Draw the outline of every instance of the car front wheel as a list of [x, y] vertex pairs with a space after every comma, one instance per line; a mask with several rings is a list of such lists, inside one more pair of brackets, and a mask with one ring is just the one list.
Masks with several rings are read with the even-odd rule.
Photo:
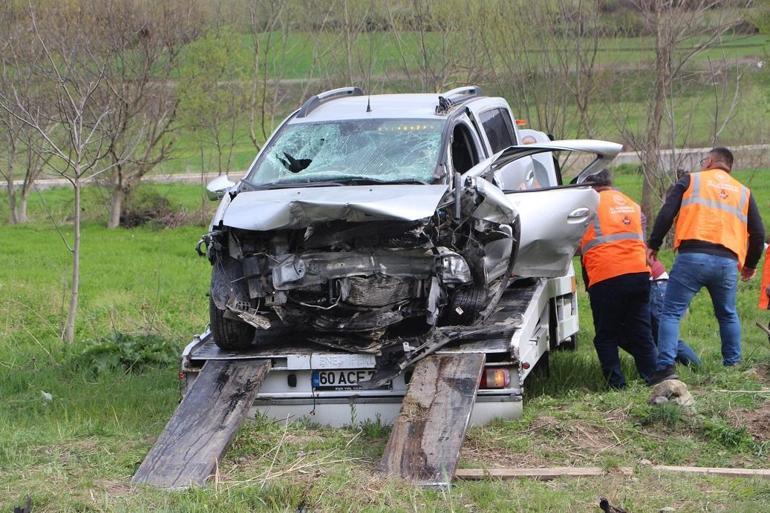
[[225, 315], [225, 310], [220, 310], [211, 298], [209, 298], [210, 310], [210, 323], [211, 329], [216, 345], [222, 349], [231, 351], [248, 349], [252, 344], [255, 333], [255, 328], [239, 320], [226, 318]]

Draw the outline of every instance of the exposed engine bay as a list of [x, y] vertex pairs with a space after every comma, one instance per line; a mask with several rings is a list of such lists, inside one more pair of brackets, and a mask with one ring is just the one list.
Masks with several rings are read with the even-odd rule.
[[483, 180], [470, 179], [459, 198], [447, 190], [431, 217], [410, 221], [385, 219], [359, 222], [337, 219], [267, 231], [254, 231], [221, 225], [202, 238], [213, 267], [211, 290], [212, 331], [218, 344], [225, 349], [244, 349], [252, 344], [278, 343], [286, 334], [340, 349], [380, 353], [385, 346], [402, 346], [407, 339], [418, 347], [438, 328], [453, 326], [472, 326], [492, 312], [502, 290], [508, 285], [519, 237], [518, 217], [508, 201], [488, 193]]

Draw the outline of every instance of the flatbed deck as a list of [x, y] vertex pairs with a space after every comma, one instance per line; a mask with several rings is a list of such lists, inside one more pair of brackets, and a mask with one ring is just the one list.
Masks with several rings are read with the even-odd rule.
[[[369, 390], [354, 386], [321, 387], [318, 382], [322, 373], [339, 372], [346, 373], [374, 372], [377, 362], [375, 353], [351, 352], [322, 345], [298, 338], [290, 344], [256, 346], [248, 350], [235, 352], [223, 350], [217, 346], [210, 331], [195, 337], [182, 354], [182, 369], [189, 387], [206, 361], [227, 360], [231, 361], [250, 360], [270, 362], [270, 371], [256, 396], [252, 413], [258, 412], [277, 419], [308, 417], [316, 422], [337, 426], [347, 425], [368, 420], [391, 424], [397, 417], [401, 403], [408, 390], [412, 369], [407, 369], [385, 386]], [[435, 355], [472, 354], [485, 354], [486, 368], [503, 367], [510, 369], [510, 380], [503, 388], [481, 388], [477, 393], [470, 424], [484, 424], [497, 417], [515, 418], [521, 415], [524, 380], [549, 348], [549, 301], [560, 293], [572, 293], [568, 279], [560, 278], [561, 284], [548, 279], [531, 279], [514, 282], [503, 294], [499, 306], [485, 324], [501, 326], [496, 335], [454, 342], [435, 351]]]

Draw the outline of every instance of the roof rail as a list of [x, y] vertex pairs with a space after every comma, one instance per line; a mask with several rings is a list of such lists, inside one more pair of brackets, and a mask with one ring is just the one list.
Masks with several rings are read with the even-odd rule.
[[310, 97], [300, 108], [297, 113], [296, 117], [301, 118], [305, 117], [316, 108], [326, 102], [336, 99], [348, 96], [360, 96], [364, 94], [362, 89], [359, 87], [349, 86], [330, 90]]
[[453, 89], [445, 92], [440, 95], [449, 99], [453, 99], [453, 97], [462, 96], [468, 96], [472, 97], [482, 95], [481, 87], [471, 85], [469, 86], [464, 86]]
[[477, 86], [464, 86], [453, 89], [441, 94], [439, 97], [439, 103], [436, 107], [435, 111], [437, 115], [445, 114], [454, 107], [465, 102], [470, 99], [481, 95], [481, 89]]

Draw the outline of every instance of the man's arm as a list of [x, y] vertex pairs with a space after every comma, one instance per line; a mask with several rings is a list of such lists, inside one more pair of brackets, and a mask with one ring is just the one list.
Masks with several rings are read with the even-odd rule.
[[765, 231], [761, 217], [753, 195], [749, 197], [749, 205], [747, 218], [748, 238], [748, 246], [745, 260], [744, 267], [752, 270], [756, 269], [756, 267], [763, 251], [764, 247]]
[[656, 253], [662, 244], [664, 238], [670, 229], [680, 209], [683, 195], [689, 186], [690, 182], [689, 173], [672, 186], [667, 193], [666, 201], [661, 208], [656, 218], [647, 244], [649, 249]]

